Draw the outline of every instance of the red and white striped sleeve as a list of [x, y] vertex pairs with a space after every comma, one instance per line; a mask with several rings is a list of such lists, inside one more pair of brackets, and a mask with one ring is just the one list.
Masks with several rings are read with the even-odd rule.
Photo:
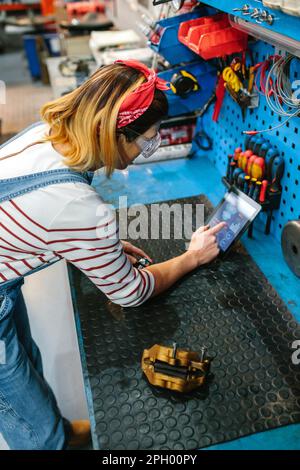
[[51, 222], [49, 227], [47, 245], [52, 251], [61, 256], [81, 270], [111, 301], [124, 307], [137, 306], [145, 302], [152, 294], [155, 282], [153, 274], [145, 269], [141, 270], [134, 268], [125, 253], [119, 237], [115, 214], [111, 207], [103, 202], [96, 192], [88, 190], [86, 194], [70, 201], [64, 206]]

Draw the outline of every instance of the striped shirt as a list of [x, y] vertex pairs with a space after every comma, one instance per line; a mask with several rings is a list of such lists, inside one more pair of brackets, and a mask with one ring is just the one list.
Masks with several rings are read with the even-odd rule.
[[[141, 304], [151, 296], [154, 288], [154, 276], [148, 271], [134, 268], [124, 252], [122, 243], [119, 238], [115, 214], [104, 202], [92, 187], [83, 183], [60, 183], [36, 190], [0, 204], [0, 283], [24, 275], [33, 269], [63, 258], [79, 268], [112, 302], [124, 306], [136, 306]], [[0, 180], [55, 169], [66, 168], [61, 155], [55, 150], [50, 141], [33, 146], [10, 158], [0, 161]], [[49, 129], [45, 123], [31, 129], [0, 150], [0, 157], [16, 152], [30, 143], [40, 139]]]

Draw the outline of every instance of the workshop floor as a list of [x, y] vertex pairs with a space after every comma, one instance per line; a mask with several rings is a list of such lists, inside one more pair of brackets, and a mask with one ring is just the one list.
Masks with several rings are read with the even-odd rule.
[[52, 98], [52, 94], [51, 87], [38, 82], [32, 82], [29, 74], [23, 52], [15, 51], [4, 54], [0, 56], [0, 79], [4, 81], [6, 85], [6, 105], [0, 105], [0, 119], [2, 119], [2, 135], [1, 139], [5, 141], [9, 135], [14, 134], [39, 119], [39, 110], [41, 105]]

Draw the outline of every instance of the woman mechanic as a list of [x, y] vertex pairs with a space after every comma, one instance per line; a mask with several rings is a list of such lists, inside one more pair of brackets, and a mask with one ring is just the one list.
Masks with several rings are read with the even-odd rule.
[[52, 391], [43, 376], [40, 352], [32, 339], [21, 288], [25, 276], [64, 258], [84, 272], [99, 289], [113, 302], [125, 307], [140, 305], [152, 296], [162, 293], [186, 273], [214, 259], [219, 252], [215, 234], [224, 227], [221, 223], [213, 228], [202, 227], [193, 234], [188, 250], [173, 259], [138, 270], [132, 265], [138, 256], [147, 256], [143, 251], [118, 238], [118, 232], [112, 212], [104, 210], [105, 203], [90, 185], [91, 172], [105, 166], [107, 176], [117, 169], [125, 169], [141, 152], [144, 157], [150, 156], [160, 145], [159, 123], [167, 114], [166, 83], [143, 64], [130, 59], [100, 68], [84, 83], [72, 92], [44, 105], [41, 111], [42, 121], [26, 129], [0, 148], [0, 431], [11, 449], [63, 449], [71, 445], [79, 445], [85, 442], [89, 433], [89, 423], [85, 421], [69, 422], [62, 417]]

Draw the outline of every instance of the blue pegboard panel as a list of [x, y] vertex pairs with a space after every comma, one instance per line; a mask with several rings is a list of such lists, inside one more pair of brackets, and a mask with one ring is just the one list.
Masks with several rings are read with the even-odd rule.
[[[217, 168], [221, 175], [226, 175], [227, 155], [232, 153], [236, 147], [244, 147], [244, 139], [243, 130], [260, 129], [269, 128], [278, 124], [284, 119], [276, 115], [268, 108], [265, 98], [261, 95], [259, 107], [253, 110], [248, 110], [245, 121], [243, 123], [239, 105], [226, 93], [218, 122], [214, 124], [212, 117], [213, 106], [204, 117], [203, 122], [204, 126], [209, 135], [213, 137], [214, 143], [213, 150], [206, 153], [208, 157]], [[295, 117], [277, 130], [263, 134], [279, 151], [285, 161], [285, 171], [282, 183], [283, 189], [280, 208], [273, 213], [271, 228], [271, 232], [279, 242], [280, 241], [282, 229], [286, 222], [290, 220], [300, 219], [300, 117]], [[255, 63], [264, 60], [270, 55], [274, 53], [274, 46], [258, 41], [251, 47]], [[293, 75], [294, 79], [300, 79], [300, 59], [294, 59], [293, 68]], [[261, 221], [265, 221], [266, 213], [259, 215]], [[256, 223], [256, 227], [263, 229], [263, 224]]]
[[270, 12], [274, 17], [274, 22], [271, 26], [266, 23], [259, 24], [268, 30], [276, 32], [290, 37], [298, 41], [299, 41], [299, 33], [300, 21], [299, 17], [289, 15], [280, 11], [264, 7], [261, 0], [213, 0], [205, 0], [205, 4], [209, 6], [214, 7], [228, 13], [233, 14], [247, 20], [254, 24], [256, 23], [255, 19], [250, 17], [249, 15], [243, 15], [241, 11], [235, 11], [247, 3], [251, 9], [256, 8], [261, 8]]

